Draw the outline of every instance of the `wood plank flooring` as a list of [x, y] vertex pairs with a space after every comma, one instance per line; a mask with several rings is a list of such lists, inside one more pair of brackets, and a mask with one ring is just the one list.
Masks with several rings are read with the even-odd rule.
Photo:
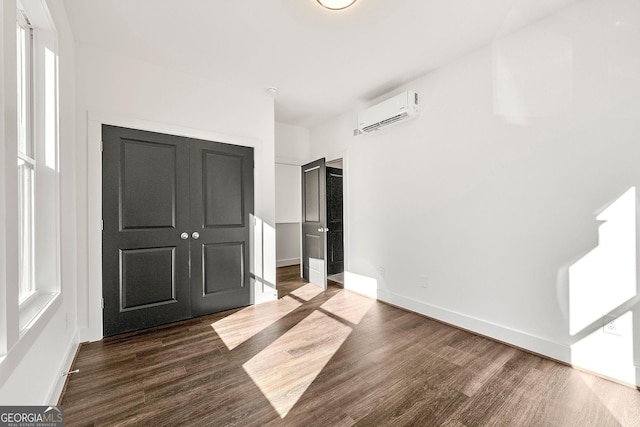
[[111, 338], [81, 346], [74, 368], [81, 371], [70, 378], [63, 400], [66, 426], [102, 425], [197, 426], [348, 426], [353, 425], [486, 426], [640, 426], [640, 392], [502, 344], [331, 286], [325, 291], [298, 279], [299, 266], [278, 268], [279, 300]]

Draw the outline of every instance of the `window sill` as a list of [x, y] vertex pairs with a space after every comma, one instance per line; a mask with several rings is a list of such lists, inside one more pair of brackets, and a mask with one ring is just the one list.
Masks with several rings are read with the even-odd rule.
[[60, 291], [53, 293], [39, 293], [34, 299], [25, 301], [20, 307], [19, 318], [19, 337], [15, 343], [8, 349], [6, 354], [0, 356], [0, 387], [2, 387], [6, 381], [20, 364], [40, 335], [50, 323], [58, 309], [62, 306], [62, 299]]
[[51, 293], [43, 292], [39, 292], [28, 299], [20, 306], [19, 321], [20, 336], [24, 335], [42, 315], [53, 302], [59, 294], [59, 292]]

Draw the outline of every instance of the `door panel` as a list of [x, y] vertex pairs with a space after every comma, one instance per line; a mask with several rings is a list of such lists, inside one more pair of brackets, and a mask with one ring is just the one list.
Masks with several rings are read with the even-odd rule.
[[249, 215], [253, 210], [253, 152], [251, 148], [234, 146], [207, 141], [194, 140], [191, 150], [191, 217], [192, 231], [199, 232], [200, 238], [191, 240], [191, 296], [192, 312], [194, 316], [250, 305], [249, 249], [250, 227]]
[[103, 323], [105, 336], [145, 328], [190, 317], [189, 288], [179, 284], [189, 282], [189, 242], [180, 238], [180, 233], [189, 229], [189, 176], [183, 172], [189, 168], [189, 149], [183, 138], [103, 125], [103, 296], [104, 300]]
[[103, 320], [105, 337], [250, 304], [249, 267], [249, 215], [253, 213], [253, 149], [225, 144], [103, 125], [103, 293], [104, 303]]
[[175, 246], [166, 248], [156, 248], [121, 250], [121, 302], [120, 311], [126, 311], [148, 307], [156, 305], [176, 302], [176, 286], [174, 272], [176, 267], [175, 262]]
[[321, 214], [320, 185], [320, 167], [313, 167], [304, 172], [305, 196], [304, 201], [305, 205], [304, 216], [305, 222], [310, 222], [319, 223]]
[[242, 156], [217, 153], [213, 151], [206, 150], [202, 152], [202, 179], [204, 191], [204, 227], [229, 226], [243, 226], [244, 220], [243, 195], [243, 175]]
[[326, 225], [326, 176], [325, 159], [323, 158], [303, 166], [302, 167], [302, 217], [303, 253], [303, 277], [313, 283], [326, 288], [327, 267], [326, 262], [326, 235], [325, 231]]
[[326, 167], [327, 185], [327, 227], [329, 230], [327, 233], [327, 271], [329, 275], [339, 273], [344, 271], [344, 256], [343, 233], [343, 172], [341, 169]]
[[241, 290], [244, 285], [244, 265], [243, 261], [244, 247], [244, 242], [234, 242], [225, 244], [209, 244], [203, 245], [204, 280], [204, 294], [209, 295], [223, 291]]
[[121, 193], [121, 229], [128, 230], [151, 228], [175, 228], [176, 190], [176, 147], [172, 145], [145, 142], [126, 139], [122, 139], [120, 165], [122, 165], [120, 180], [123, 191]]

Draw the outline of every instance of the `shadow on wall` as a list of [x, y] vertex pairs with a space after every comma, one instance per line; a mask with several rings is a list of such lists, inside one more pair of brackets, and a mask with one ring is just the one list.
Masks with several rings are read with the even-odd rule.
[[568, 309], [571, 357], [572, 364], [630, 384], [637, 384], [636, 371], [634, 358], [635, 348], [640, 340], [634, 334], [634, 310], [639, 301], [636, 264], [637, 256], [637, 237], [636, 233], [637, 203], [635, 187], [631, 187], [595, 217], [601, 223], [598, 228], [598, 245], [580, 258], [561, 269], [561, 275], [566, 281], [565, 285], [568, 290]]

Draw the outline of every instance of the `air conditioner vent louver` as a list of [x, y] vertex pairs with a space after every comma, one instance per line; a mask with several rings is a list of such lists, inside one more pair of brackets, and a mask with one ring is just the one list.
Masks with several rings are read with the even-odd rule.
[[419, 113], [417, 106], [418, 99], [417, 92], [407, 91], [371, 107], [361, 112], [358, 116], [358, 128], [361, 133], [373, 132], [400, 122], [406, 119], [417, 117]]
[[367, 126], [363, 128], [363, 132], [369, 132], [379, 128], [387, 126], [399, 121], [400, 121], [407, 117], [409, 115], [406, 113], [402, 113], [389, 118], [377, 123]]

